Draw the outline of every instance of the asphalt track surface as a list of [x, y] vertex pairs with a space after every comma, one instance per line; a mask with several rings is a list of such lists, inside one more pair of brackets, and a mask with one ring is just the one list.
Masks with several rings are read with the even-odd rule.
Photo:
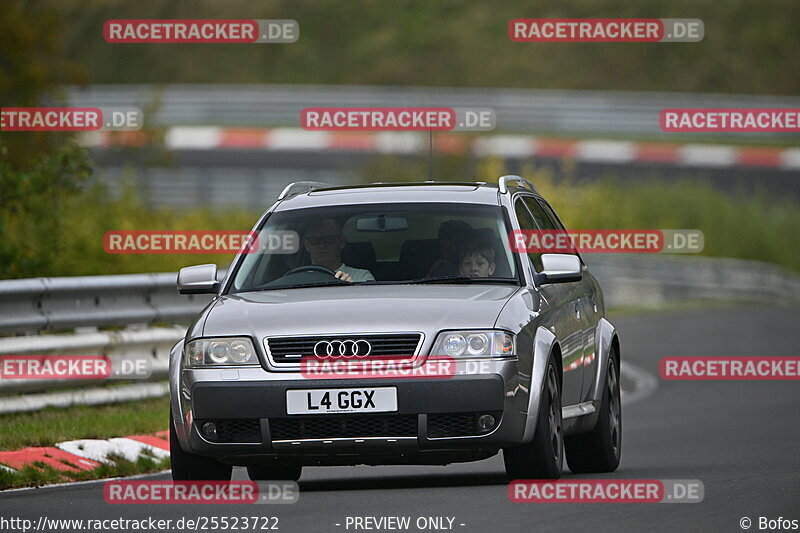
[[[437, 467], [347, 467], [307, 468], [300, 482], [300, 501], [293, 505], [206, 506], [194, 505], [108, 505], [103, 501], [102, 482], [13, 492], [0, 493], [0, 517], [48, 518], [164, 518], [260, 515], [278, 516], [279, 532], [355, 531], [344, 527], [347, 516], [411, 516], [411, 531], [419, 531], [413, 524], [418, 517], [454, 517], [453, 531], [475, 532], [594, 531], [739, 531], [742, 516], [752, 519], [751, 530], [758, 531], [758, 517], [800, 519], [800, 381], [661, 381], [653, 393], [623, 407], [624, 435], [622, 464], [616, 473], [580, 478], [659, 479], [700, 479], [705, 485], [705, 501], [691, 504], [646, 503], [542, 504], [509, 502], [500, 455], [481, 462]], [[798, 355], [800, 307], [756, 307], [750, 306], [611, 317], [621, 335], [623, 359], [657, 376], [659, 360], [665, 356], [794, 356]], [[234, 477], [244, 479], [243, 470], [237, 470]], [[567, 471], [564, 479], [578, 479]], [[167, 479], [165, 473], [150, 479]]]

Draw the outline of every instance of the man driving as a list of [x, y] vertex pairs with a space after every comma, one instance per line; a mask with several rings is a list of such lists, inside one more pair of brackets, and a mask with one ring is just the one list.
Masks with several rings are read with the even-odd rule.
[[335, 272], [336, 279], [349, 282], [356, 282], [375, 281], [374, 277], [369, 270], [355, 268], [345, 265], [341, 259], [341, 254], [346, 244], [346, 240], [338, 223], [334, 219], [326, 218], [315, 221], [306, 232], [304, 239], [304, 246], [310, 256], [312, 264], [325, 267]]

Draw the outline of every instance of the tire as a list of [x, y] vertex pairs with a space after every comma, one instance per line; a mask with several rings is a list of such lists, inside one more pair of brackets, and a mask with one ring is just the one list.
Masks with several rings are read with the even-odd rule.
[[591, 432], [567, 437], [565, 441], [568, 466], [573, 473], [591, 473], [614, 472], [618, 467], [621, 459], [622, 429], [621, 401], [619, 384], [618, 355], [612, 350], [609, 360], [600, 408], [600, 413], [595, 427]]
[[529, 443], [514, 447], [504, 449], [503, 454], [506, 472], [509, 479], [557, 479], [561, 477], [564, 457], [564, 443], [561, 413], [561, 393], [557, 370], [552, 356], [548, 363], [540, 406], [533, 440]]
[[248, 475], [252, 481], [279, 481], [283, 480], [294, 481], [298, 481], [302, 472], [302, 465], [288, 465], [284, 464], [278, 465], [267, 465], [259, 464], [257, 465], [249, 465], [247, 468]]
[[179, 444], [172, 416], [172, 411], [170, 411], [170, 460], [173, 481], [202, 480], [231, 480], [232, 466], [221, 463], [213, 458], [194, 454], [184, 451]]

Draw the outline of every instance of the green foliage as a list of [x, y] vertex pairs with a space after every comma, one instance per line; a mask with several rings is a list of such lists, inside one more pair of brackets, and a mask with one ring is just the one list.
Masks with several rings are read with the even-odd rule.
[[63, 237], [65, 225], [64, 207], [69, 198], [80, 191], [91, 173], [86, 151], [70, 143], [58, 149], [53, 154], [39, 158], [36, 166], [29, 170], [15, 170], [4, 156], [5, 147], [0, 146], [0, 278], [27, 277], [33, 275], [47, 275], [48, 268], [67, 252]]
[[0, 157], [0, 279], [47, 276], [92, 275], [172, 271], [191, 264], [213, 262], [223, 265], [229, 263], [234, 255], [158, 255], [107, 254], [103, 245], [103, 237], [107, 231], [249, 230], [260, 214], [237, 208], [220, 210], [196, 209], [186, 211], [167, 208], [159, 209], [146, 205], [128, 184], [118, 198], [113, 198], [101, 184], [89, 186], [90, 168], [85, 150], [67, 144], [51, 156], [42, 157], [36, 167], [29, 171], [13, 170], [4, 158]]
[[[87, 151], [72, 143], [73, 134], [49, 132], [2, 132], [0, 136], [0, 277], [22, 277], [36, 273], [46, 273], [48, 267], [63, 253], [61, 235], [62, 226], [61, 207], [66, 198], [81, 191], [91, 172]], [[83, 82], [82, 69], [64, 54], [62, 38], [63, 23], [62, 16], [54, 6], [25, 0], [4, 0], [0, 20], [0, 105], [11, 107], [57, 105], [59, 86]]]
[[[85, 82], [84, 70], [71, 58], [66, 56], [62, 39], [65, 26], [57, 5], [51, 6], [44, 3], [25, 0], [3, 0], [0, 27], [0, 103], [4, 107], [22, 107], [42, 105], [57, 105], [59, 86]], [[7, 147], [0, 154], [4, 167], [19, 170], [30, 169], [38, 164], [39, 158], [51, 153], [71, 137], [69, 133], [37, 132], [0, 132], [0, 145]]]
[[[519, 174], [530, 180], [551, 204], [569, 229], [699, 229], [704, 232], [705, 246], [702, 255], [758, 260], [775, 263], [800, 272], [800, 251], [793, 244], [800, 233], [800, 205], [791, 197], [777, 197], [766, 192], [747, 193], [742, 191], [723, 192], [702, 181], [689, 179], [670, 182], [655, 178], [621, 181], [610, 175], [596, 181], [577, 181], [573, 163], [567, 159], [562, 165], [562, 173], [566, 178], [556, 179], [551, 171], [526, 164]], [[434, 179], [441, 181], [496, 181], [497, 177], [508, 173], [504, 159], [492, 156], [480, 160], [475, 171], [469, 171], [467, 165], [434, 159]], [[421, 159], [408, 161], [393, 157], [377, 158], [363, 169], [364, 181], [421, 181], [427, 174], [427, 162]]]
[[30, 212], [14, 217], [4, 216], [3, 226], [8, 239], [0, 240], [0, 250], [6, 250], [5, 260], [0, 266], [0, 278], [50, 276], [117, 274], [151, 272], [173, 272], [185, 266], [202, 263], [228, 264], [233, 258], [233, 254], [194, 255], [188, 254], [165, 255], [161, 254], [108, 254], [103, 245], [104, 234], [109, 231], [250, 230], [261, 213], [235, 208], [211, 210], [202, 208], [187, 210], [147, 206], [130, 185], [126, 185], [119, 197], [113, 198], [103, 186], [95, 185], [80, 193], [62, 199], [52, 213]]
[[[411, 1], [353, 0], [344, 3], [294, 0], [246, 0], [132, 3], [121, 0], [88, 0], [78, 3], [49, 0], [66, 18], [68, 50], [86, 62], [93, 83], [282, 83], [395, 85], [680, 91], [780, 94], [795, 95], [800, 87], [800, 69], [796, 68], [800, 39], [795, 22], [800, 19], [800, 3], [795, 0], [730, 1], [692, 0], [510, 0], [494, 3], [472, 0]], [[265, 19], [292, 18], [300, 23], [300, 39], [293, 44], [170, 44], [109, 45], [100, 37], [103, 21], [113, 18], [249, 18]], [[705, 39], [698, 43], [514, 43], [506, 35], [509, 20], [529, 17], [693, 17], [705, 21]]]
[[705, 244], [702, 255], [758, 260], [774, 263], [800, 271], [800, 251], [793, 245], [800, 233], [800, 205], [790, 198], [780, 198], [764, 193], [748, 193], [744, 192], [724, 193], [705, 183], [686, 179], [672, 183], [654, 179], [621, 182], [611, 177], [594, 182], [555, 181], [550, 173], [542, 171], [525, 173], [554, 207], [568, 228], [573, 229], [700, 229], [704, 232]]
[[[55, 201], [53, 195], [43, 192], [48, 186], [47, 179], [61, 178], [61, 190], [75, 191], [76, 176], [82, 171], [81, 160], [62, 155], [42, 164], [42, 174], [24, 175], [29, 181], [14, 182], [17, 188], [27, 192], [26, 201], [9, 209], [4, 201], [0, 224], [0, 278], [47, 276], [92, 275], [175, 271], [184, 266], [209, 262], [224, 266], [232, 260], [233, 255], [108, 254], [103, 247], [103, 236], [108, 231], [141, 230], [167, 231], [180, 230], [250, 230], [260, 213], [236, 207], [221, 209], [199, 208], [188, 210], [145, 205], [132, 186], [125, 186], [121, 196], [113, 199], [102, 186], [97, 185], [71, 195], [64, 193]], [[649, 179], [619, 181], [612, 176], [594, 182], [578, 182], [573, 178], [556, 180], [549, 171], [527, 167], [522, 171], [550, 201], [570, 229], [701, 229], [706, 237], [703, 255], [763, 260], [800, 271], [800, 253], [792, 244], [800, 232], [800, 206], [790, 198], [777, 198], [764, 193], [722, 192], [703, 182], [686, 179], [677, 182]], [[364, 181], [419, 181], [427, 176], [427, 160], [409, 161], [386, 157], [377, 159], [363, 169]], [[458, 159], [434, 161], [434, 179], [448, 181], [472, 181], [506, 174], [503, 159], [490, 157], [481, 161], [476, 175], [468, 171], [468, 165]]]

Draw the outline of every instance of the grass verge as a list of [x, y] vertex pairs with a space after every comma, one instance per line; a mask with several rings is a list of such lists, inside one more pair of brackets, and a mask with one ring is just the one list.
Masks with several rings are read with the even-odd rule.
[[169, 468], [169, 458], [159, 459], [147, 453], [143, 453], [134, 462], [123, 457], [110, 455], [108, 457], [112, 462], [102, 464], [97, 468], [90, 471], [66, 472], [59, 471], [48, 465], [37, 463], [26, 466], [22, 471], [12, 472], [0, 469], [0, 490], [14, 488], [33, 487], [66, 482], [123, 477], [146, 473], [162, 471]]
[[[169, 399], [165, 397], [132, 402], [99, 406], [76, 406], [62, 409], [50, 408], [34, 413], [19, 413], [0, 416], [0, 450], [16, 450], [27, 447], [39, 447], [52, 446], [58, 442], [80, 439], [102, 439], [137, 434], [150, 434], [167, 429], [169, 413]], [[48, 465], [36, 463], [14, 473], [0, 468], [0, 490], [12, 488], [32, 487], [58, 483], [129, 476], [169, 469], [169, 460], [157, 458], [146, 451], [134, 461], [114, 455], [107, 456], [112, 462], [102, 464], [92, 471], [59, 471]]]
[[102, 439], [127, 435], [153, 433], [167, 429], [169, 417], [169, 398], [163, 397], [134, 402], [96, 406], [76, 406], [62, 409], [50, 408], [34, 413], [19, 413], [0, 416], [0, 426], [3, 430], [0, 434], [0, 450], [14, 450], [31, 446], [51, 446], [58, 442], [79, 439]]

